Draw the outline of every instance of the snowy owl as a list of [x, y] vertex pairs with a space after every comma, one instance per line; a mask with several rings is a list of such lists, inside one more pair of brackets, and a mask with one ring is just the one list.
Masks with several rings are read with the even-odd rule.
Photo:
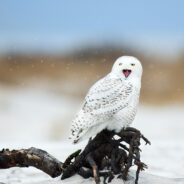
[[71, 131], [71, 135], [70, 137], [73, 141], [73, 143], [77, 143], [83, 140], [94, 136], [100, 132], [105, 129], [112, 130], [119, 132], [123, 128], [125, 128], [131, 124], [136, 114], [138, 104], [141, 85], [142, 67], [141, 63], [137, 58], [130, 56], [122, 56], [117, 59], [114, 64], [110, 73], [103, 78], [96, 82], [90, 89], [86, 96], [83, 104], [81, 109], [72, 122]]

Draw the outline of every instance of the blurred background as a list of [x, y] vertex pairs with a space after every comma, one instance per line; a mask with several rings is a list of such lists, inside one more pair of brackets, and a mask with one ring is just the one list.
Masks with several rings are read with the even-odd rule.
[[[91, 85], [110, 71], [113, 63], [117, 57], [124, 55], [132, 55], [141, 60], [144, 68], [139, 110], [133, 125], [141, 130], [152, 142], [152, 147], [143, 147], [143, 157], [150, 166], [149, 171], [163, 176], [176, 177], [184, 177], [184, 146], [183, 142], [184, 136], [183, 132], [184, 128], [184, 9], [184, 4], [183, 0], [150, 0], [128, 1], [118, 0], [114, 1], [110, 0], [93, 1], [83, 0], [74, 1], [70, 0], [54, 0], [26, 1], [25, 0], [1, 1], [0, 10], [0, 145], [5, 147], [18, 144], [20, 147], [24, 145], [33, 146], [35, 142], [60, 142], [66, 142], [69, 132], [70, 123], [74, 115], [79, 109], [84, 97]], [[175, 163], [169, 165], [171, 160]], [[168, 166], [163, 168], [163, 164]]]

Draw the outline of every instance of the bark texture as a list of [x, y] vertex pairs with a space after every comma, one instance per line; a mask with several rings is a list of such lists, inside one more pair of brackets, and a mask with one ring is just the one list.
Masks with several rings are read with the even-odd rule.
[[41, 170], [46, 173], [52, 177], [56, 177], [62, 174], [62, 167], [63, 163], [58, 160], [46, 152], [46, 151], [32, 147], [28, 149], [14, 150], [10, 151], [9, 149], [4, 149], [1, 151], [0, 152], [0, 169], [6, 169], [12, 167], [27, 167], [32, 166], [36, 168]]
[[111, 182], [116, 175], [126, 181], [128, 174], [129, 169], [132, 165], [136, 165], [137, 169], [135, 179], [135, 184], [138, 184], [139, 172], [148, 167], [140, 160], [140, 140], [142, 139], [147, 143], [145, 144], [150, 144], [149, 140], [144, 137], [139, 130], [130, 127], [125, 130], [123, 129], [120, 133], [116, 133], [112, 131], [104, 130], [97, 135], [94, 139], [90, 139], [88, 143], [83, 151], [78, 150], [70, 155], [68, 157], [63, 163], [58, 160], [43, 150], [39, 149], [33, 147], [28, 149], [14, 150], [3, 149], [0, 153], [0, 169], [3, 169], [13, 167], [27, 167], [32, 166], [38, 168], [52, 177], [56, 177], [62, 174], [61, 178], [62, 180], [70, 177], [74, 175], [74, 174], [78, 174], [85, 178], [94, 177], [96, 184], [100, 184], [100, 177], [103, 177], [103, 183]]

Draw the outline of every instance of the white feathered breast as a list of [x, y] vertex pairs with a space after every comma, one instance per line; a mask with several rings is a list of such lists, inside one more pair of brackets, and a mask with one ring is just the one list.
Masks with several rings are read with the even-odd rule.
[[[79, 142], [77, 141], [83, 137], [83, 136], [90, 137], [90, 129], [94, 129], [92, 134], [96, 134], [99, 133], [99, 130], [103, 129], [103, 123], [105, 127], [105, 122], [109, 122], [109, 121], [113, 120], [113, 116], [115, 118], [114, 120], [118, 118], [117, 114], [119, 112], [127, 107], [132, 97], [133, 93], [135, 89], [131, 83], [131, 82], [124, 81], [111, 73], [108, 75], [100, 80], [92, 86], [85, 98], [84, 104], [74, 120], [73, 119], [71, 130], [71, 136], [74, 141], [75, 142]], [[89, 136], [85, 136], [88, 134], [89, 132]], [[98, 126], [100, 127], [102, 128], [98, 128]]]

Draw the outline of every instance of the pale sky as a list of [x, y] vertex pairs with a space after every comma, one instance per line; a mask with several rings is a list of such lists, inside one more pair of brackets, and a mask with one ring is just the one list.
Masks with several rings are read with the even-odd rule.
[[29, 1], [21, 0], [0, 0], [0, 50], [9, 50], [13, 49], [58, 50], [69, 49], [73, 47], [79, 47], [80, 44], [88, 44], [103, 43], [106, 41], [112, 42], [124, 45], [129, 44], [142, 47], [152, 47], [158, 49], [174, 49], [184, 47], [184, 1], [182, 0], [109, 0], [33, 0]]

